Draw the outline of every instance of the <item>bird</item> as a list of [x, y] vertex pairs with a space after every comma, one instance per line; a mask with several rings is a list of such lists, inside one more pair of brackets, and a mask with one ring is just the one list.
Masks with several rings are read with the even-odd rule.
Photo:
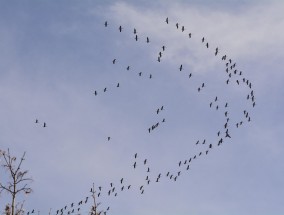
[[203, 36], [202, 40], [202, 44], [205, 40], [205, 39]]
[[109, 142], [111, 138], [111, 137], [106, 138], [108, 139]]
[[144, 166], [146, 164], [147, 160], [146, 158], [144, 161]]
[[137, 157], [138, 155], [136, 152], [134, 156], [136, 160]]
[[123, 182], [123, 178], [122, 177], [120, 181], [122, 185]]
[[118, 83], [117, 86], [118, 87], [121, 85]]
[[36, 118], [35, 123], [38, 123], [38, 119], [37, 120]]
[[127, 66], [127, 70], [130, 70], [130, 66]]
[[104, 24], [105, 26], [106, 28], [108, 26], [108, 22], [106, 20]]
[[192, 74], [191, 72], [189, 75], [189, 78], [191, 78]]
[[115, 64], [116, 60], [117, 59], [113, 59], [112, 63]]
[[147, 38], [146, 42], [149, 43], [150, 41], [148, 37]]
[[142, 76], [142, 72], [138, 73], [140, 75], [138, 76]]
[[46, 123], [44, 121], [43, 127], [47, 127]]
[[188, 34], [189, 36], [190, 39], [192, 34], [191, 33]]
[[179, 26], [179, 25], [177, 22], [176, 24], [177, 30]]
[[215, 57], [218, 53], [218, 46], [215, 51]]
[[168, 24], [169, 22], [168, 17], [167, 17], [165, 22]]
[[150, 74], [149, 79], [153, 78], [152, 77], [152, 74]]
[[165, 46], [162, 46], [162, 50], [165, 51]]
[[182, 32], [186, 29], [184, 28], [186, 27], [182, 26]]
[[138, 33], [137, 32], [135, 28], [134, 29], [134, 34]]
[[108, 91], [107, 90], [107, 88], [104, 88], [104, 92]]
[[122, 32], [122, 26], [119, 26], [119, 31]]
[[96, 92], [95, 90], [94, 95], [97, 96], [97, 91]]
[[136, 168], [136, 161], [133, 165], [134, 169]]
[[181, 64], [179, 68], [180, 72], [181, 71], [183, 67], [182, 64]]
[[206, 46], [208, 49], [209, 47], [209, 43], [207, 41]]

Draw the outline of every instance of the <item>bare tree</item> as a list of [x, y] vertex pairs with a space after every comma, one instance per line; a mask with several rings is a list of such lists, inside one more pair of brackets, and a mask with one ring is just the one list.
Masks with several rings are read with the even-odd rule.
[[93, 183], [93, 187], [92, 187], [90, 192], [93, 194], [91, 196], [93, 200], [93, 203], [91, 207], [91, 210], [89, 214], [92, 215], [103, 215], [104, 213], [105, 212], [101, 210], [100, 212], [98, 208], [101, 203], [100, 202], [96, 202], [96, 193], [95, 188]]
[[5, 209], [5, 214], [10, 215], [18, 215], [23, 214], [23, 208], [24, 202], [18, 203], [16, 201], [16, 197], [18, 197], [20, 193], [30, 194], [32, 191], [31, 187], [29, 187], [28, 183], [32, 182], [32, 178], [27, 176], [28, 172], [27, 170], [23, 171], [21, 168], [22, 164], [25, 159], [25, 151], [24, 153], [19, 161], [20, 162], [17, 162], [17, 158], [11, 155], [9, 150], [9, 148], [7, 152], [3, 151], [0, 150], [0, 157], [3, 157], [3, 160], [0, 160], [1, 164], [5, 171], [7, 171], [9, 176], [9, 180], [4, 184], [1, 180], [0, 183], [0, 194], [4, 191], [6, 191], [11, 197], [11, 204], [7, 204], [6, 208]]

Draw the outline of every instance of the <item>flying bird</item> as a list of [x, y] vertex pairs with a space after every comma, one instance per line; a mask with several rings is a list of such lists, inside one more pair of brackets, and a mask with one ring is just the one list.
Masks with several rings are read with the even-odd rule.
[[168, 17], [167, 17], [165, 22], [168, 24], [169, 22]]

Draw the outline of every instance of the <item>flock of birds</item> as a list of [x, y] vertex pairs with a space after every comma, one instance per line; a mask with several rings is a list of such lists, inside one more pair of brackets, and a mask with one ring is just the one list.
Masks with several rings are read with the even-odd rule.
[[[230, 106], [228, 101], [222, 101], [217, 95], [208, 103], [208, 107], [217, 111], [223, 111], [224, 121], [223, 126], [219, 129], [216, 132], [217, 141], [213, 142], [207, 139], [199, 139], [192, 144], [205, 146], [197, 154], [193, 154], [186, 158], [178, 160], [176, 163], [176, 171], [153, 171], [146, 157], [140, 159], [140, 155], [136, 152], [133, 156], [133, 162], [131, 168], [135, 171], [141, 167], [145, 174], [144, 183], [137, 185], [131, 184], [124, 176], [115, 182], [110, 182], [108, 186], [98, 186], [96, 190], [93, 186], [90, 191], [93, 195], [91, 197], [99, 199], [103, 196], [106, 197], [118, 197], [121, 192], [126, 192], [130, 190], [136, 190], [141, 196], [145, 193], [148, 186], [152, 184], [158, 183], [164, 180], [177, 181], [180, 176], [190, 170], [191, 165], [200, 157], [208, 155], [215, 147], [218, 147], [231, 138], [232, 121], [230, 118], [229, 106]], [[256, 106], [254, 92], [252, 88], [252, 83], [244, 77], [243, 72], [237, 68], [237, 64], [225, 54], [220, 57], [221, 62], [225, 64], [226, 85], [233, 83], [237, 85], [243, 85], [248, 88], [248, 93], [245, 98], [250, 102], [252, 107]], [[82, 206], [87, 204], [90, 198], [90, 194], [80, 201], [71, 203], [61, 208], [56, 210], [54, 214], [58, 215], [69, 214], [80, 214]], [[250, 114], [247, 110], [243, 110], [243, 119], [235, 122], [234, 123], [235, 128], [240, 128], [244, 123], [252, 121]], [[162, 116], [162, 120], [151, 125], [147, 130], [148, 133], [153, 132], [157, 127], [166, 122], [165, 118]], [[166, 46], [162, 45], [157, 57], [157, 62], [161, 62], [163, 55], [166, 50]], [[210, 51], [210, 45], [206, 38], [200, 38], [200, 43], [204, 45]], [[174, 23], [175, 28], [185, 34], [186, 29], [178, 23]], [[101, 93], [107, 93], [107, 87], [105, 87], [101, 90], [95, 90], [93, 95], [97, 96]], [[104, 209], [99, 211], [97, 214], [106, 215], [110, 210], [110, 206], [108, 206]], [[216, 57], [220, 56], [220, 51], [218, 47], [213, 48], [212, 54]], [[165, 109], [164, 105], [162, 105], [156, 109], [156, 114], [161, 114]], [[199, 93], [207, 86], [203, 82], [197, 89], [197, 93]], [[133, 30], [135, 42], [136, 41], [140, 40], [136, 28]], [[185, 65], [181, 64], [177, 66], [177, 70], [181, 71], [185, 69]], [[187, 36], [190, 40], [194, 35], [188, 31]], [[172, 26], [168, 18], [167, 17], [165, 21], [167, 25]], [[118, 26], [118, 32], [122, 32], [124, 30], [122, 26]], [[151, 39], [147, 36], [144, 41], [149, 44]], [[116, 58], [112, 60], [112, 64], [116, 64], [118, 61]], [[133, 65], [127, 65], [126, 70], [133, 68]], [[191, 78], [195, 74], [189, 73], [187, 78]], [[107, 20], [104, 24], [105, 27], [109, 27]], [[33, 211], [25, 213], [28, 215], [34, 213], [34, 209]], [[116, 87], [120, 88], [120, 83], [116, 83]], [[108, 136], [106, 140], [110, 141], [112, 137]], [[138, 76], [142, 76], [142, 72], [138, 72]], [[149, 78], [154, 77], [150, 73]], [[47, 127], [45, 122], [43, 127]], [[93, 205], [92, 207], [97, 207], [97, 205]], [[39, 123], [37, 119], [35, 123]]]

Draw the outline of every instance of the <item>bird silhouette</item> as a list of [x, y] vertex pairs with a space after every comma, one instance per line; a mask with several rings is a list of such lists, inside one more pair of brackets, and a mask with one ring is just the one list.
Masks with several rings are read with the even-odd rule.
[[165, 23], [166, 22], [168, 25], [169, 23], [168, 17], [167, 16]]

